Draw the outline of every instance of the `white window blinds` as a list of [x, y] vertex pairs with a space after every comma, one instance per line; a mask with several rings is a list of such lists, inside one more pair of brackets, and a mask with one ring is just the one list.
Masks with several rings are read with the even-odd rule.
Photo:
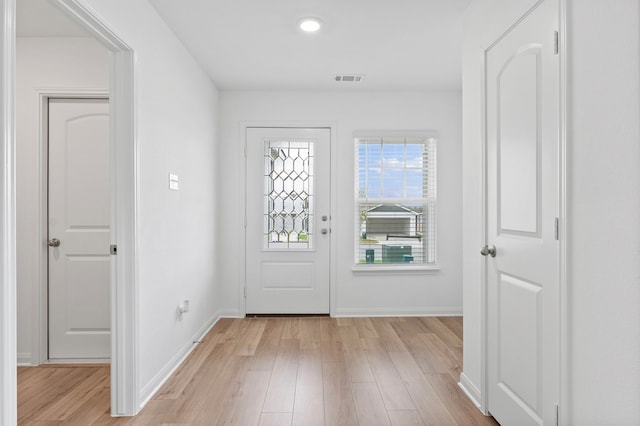
[[357, 172], [356, 181], [356, 212], [357, 218], [355, 263], [360, 264], [394, 264], [415, 265], [434, 264], [436, 260], [435, 240], [436, 234], [436, 138], [426, 137], [356, 137]]

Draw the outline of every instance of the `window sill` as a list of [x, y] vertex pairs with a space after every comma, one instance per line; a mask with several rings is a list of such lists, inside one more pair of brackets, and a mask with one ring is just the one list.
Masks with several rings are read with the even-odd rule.
[[352, 271], [356, 274], [361, 274], [380, 273], [391, 274], [395, 273], [402, 274], [409, 274], [413, 273], [420, 274], [436, 273], [440, 271], [440, 267], [436, 264], [426, 265], [380, 265], [362, 264], [352, 265]]

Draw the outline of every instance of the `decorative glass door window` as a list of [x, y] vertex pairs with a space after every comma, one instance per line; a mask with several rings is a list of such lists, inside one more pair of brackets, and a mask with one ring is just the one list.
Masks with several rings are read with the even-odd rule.
[[264, 249], [313, 249], [313, 214], [314, 210], [313, 181], [313, 171], [314, 149], [313, 142], [307, 141], [265, 141], [264, 146]]

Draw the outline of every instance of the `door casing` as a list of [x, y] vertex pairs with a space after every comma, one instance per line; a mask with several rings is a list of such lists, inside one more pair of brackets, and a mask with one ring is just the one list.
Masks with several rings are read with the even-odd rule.
[[[330, 148], [331, 152], [330, 165], [330, 174], [331, 178], [330, 189], [330, 205], [331, 227], [332, 233], [338, 232], [340, 228], [339, 221], [335, 212], [336, 205], [335, 196], [337, 192], [335, 175], [337, 159], [335, 154], [336, 150], [336, 132], [337, 126], [336, 122], [314, 121], [294, 121], [248, 121], [240, 123], [239, 134], [239, 141], [241, 145], [239, 162], [241, 194], [243, 206], [242, 210], [246, 216], [247, 204], [246, 200], [247, 194], [245, 147], [247, 143], [247, 128], [299, 128], [303, 129], [314, 128], [325, 128], [330, 130]], [[237, 273], [241, 279], [237, 291], [239, 303], [238, 312], [243, 318], [246, 314], [245, 286], [246, 282], [246, 238], [241, 238], [240, 249], [243, 254], [241, 261], [238, 265]], [[330, 316], [335, 316], [336, 300], [336, 291], [335, 287], [336, 279], [335, 258], [337, 250], [336, 242], [338, 238], [331, 238], [330, 249], [330, 281], [329, 290], [330, 294], [329, 309]], [[240, 225], [242, 227], [237, 234], [245, 236], [244, 219]]]
[[[559, 95], [559, 142], [558, 163], [559, 225], [558, 233], [559, 245], [559, 289], [560, 293], [559, 308], [560, 363], [559, 368], [559, 396], [558, 419], [559, 424], [565, 424], [567, 419], [565, 407], [568, 403], [567, 391], [568, 387], [568, 320], [567, 289], [567, 258], [568, 254], [567, 241], [567, 92], [567, 48], [571, 46], [567, 41], [567, 0], [559, 0]], [[509, 27], [504, 29], [496, 39], [486, 47], [482, 46], [480, 54], [482, 90], [479, 108], [482, 130], [481, 138], [482, 142], [481, 169], [482, 173], [481, 192], [482, 207], [481, 212], [482, 229], [478, 249], [486, 243], [488, 235], [487, 222], [488, 218], [487, 199], [488, 195], [487, 176], [487, 159], [486, 110], [486, 53], [496, 43], [543, 0], [539, 0], [522, 13], [521, 17]], [[481, 376], [479, 408], [485, 415], [489, 415], [488, 398], [487, 400], [489, 383], [488, 376], [488, 279], [487, 262], [482, 262], [480, 271], [482, 287], [481, 298], [481, 320], [480, 324], [481, 342], [480, 364]]]

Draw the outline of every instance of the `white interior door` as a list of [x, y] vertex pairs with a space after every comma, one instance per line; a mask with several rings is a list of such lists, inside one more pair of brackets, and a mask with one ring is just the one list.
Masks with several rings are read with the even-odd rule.
[[[556, 32], [558, 28], [558, 0], [544, 0], [486, 52], [487, 210], [487, 247], [482, 251], [487, 257], [488, 312], [488, 407], [492, 415], [503, 425], [527, 425], [554, 424], [559, 388], [559, 246], [556, 237], [556, 219], [558, 215], [559, 181], [558, 161], [559, 131], [559, 58], [555, 51]], [[492, 257], [493, 246], [496, 256]]]
[[246, 175], [247, 179], [246, 208], [246, 313], [329, 313], [330, 261], [330, 129], [266, 128], [248, 128], [246, 146]]
[[109, 105], [107, 99], [49, 99], [49, 160], [48, 164], [49, 182], [48, 202], [49, 236], [49, 359], [105, 359], [110, 357], [110, 192], [109, 141]]

